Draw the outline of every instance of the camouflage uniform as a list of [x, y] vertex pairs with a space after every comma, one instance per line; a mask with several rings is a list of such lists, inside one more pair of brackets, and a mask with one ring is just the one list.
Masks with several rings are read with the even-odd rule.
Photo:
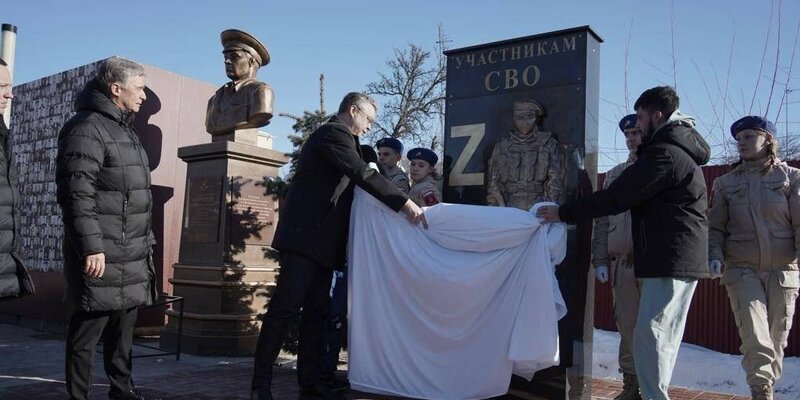
[[792, 322], [799, 285], [797, 258], [800, 247], [800, 170], [788, 166], [784, 163], [765, 159], [744, 162], [714, 182], [712, 205], [709, 215], [709, 260], [721, 260], [725, 267], [720, 283], [726, 286], [741, 340], [742, 363], [750, 388], [763, 388], [764, 393], [771, 395], [771, 387], [781, 377], [783, 356]]
[[535, 202], [552, 201], [560, 204], [562, 200], [562, 180], [566, 169], [561, 147], [550, 132], [538, 131], [524, 137], [513, 129], [509, 137], [501, 140], [496, 144], [489, 159], [488, 172], [487, 205], [515, 207], [527, 211]]

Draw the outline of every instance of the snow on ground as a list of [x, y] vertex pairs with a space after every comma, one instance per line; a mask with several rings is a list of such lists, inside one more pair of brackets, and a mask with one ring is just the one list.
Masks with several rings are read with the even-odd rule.
[[[703, 347], [683, 343], [678, 354], [678, 359], [670, 385], [700, 390], [743, 395], [749, 395], [750, 391], [745, 379], [745, 374], [741, 366], [741, 356], [724, 354]], [[617, 351], [619, 343], [619, 336], [617, 332], [612, 332], [594, 329], [593, 356], [593, 376], [599, 378], [622, 380], [622, 375], [618, 371]], [[783, 375], [775, 388], [775, 400], [793, 400], [800, 399], [800, 357], [790, 357], [784, 359]]]

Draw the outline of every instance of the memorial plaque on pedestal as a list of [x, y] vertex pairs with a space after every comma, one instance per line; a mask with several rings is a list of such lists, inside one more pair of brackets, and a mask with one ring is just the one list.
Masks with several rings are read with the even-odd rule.
[[[447, 51], [446, 109], [443, 165], [444, 166], [444, 202], [512, 207], [527, 210], [536, 203], [546, 201], [560, 203], [591, 193], [596, 174], [599, 91], [599, 51], [601, 40], [588, 26]], [[583, 398], [589, 395], [587, 390], [591, 367], [592, 307], [585, 307], [593, 286], [587, 284], [592, 223], [590, 219], [569, 227], [566, 258], [556, 271], [559, 286], [568, 308], [567, 314], [559, 323], [561, 365], [537, 373], [532, 383], [516, 377], [511, 383], [514, 389], [549, 398]]]
[[229, 221], [230, 239], [232, 243], [242, 243], [248, 245], [260, 245], [267, 246], [271, 244], [274, 232], [275, 212], [275, 201], [271, 195], [265, 194], [265, 187], [260, 183], [264, 179], [233, 177], [231, 181], [230, 217]]
[[190, 177], [187, 181], [187, 191], [183, 233], [184, 241], [192, 243], [216, 243], [219, 239], [220, 209], [220, 201], [222, 194], [222, 177]]

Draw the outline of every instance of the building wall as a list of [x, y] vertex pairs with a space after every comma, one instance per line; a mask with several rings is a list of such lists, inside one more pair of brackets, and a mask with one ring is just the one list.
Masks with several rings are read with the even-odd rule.
[[[36, 296], [0, 303], [0, 320], [15, 321], [44, 330], [57, 330], [66, 320], [63, 298], [65, 286], [61, 272], [63, 265], [61, 249], [63, 234], [59, 208], [55, 199], [55, 162], [58, 134], [62, 126], [73, 114], [73, 99], [91, 79], [102, 60], [13, 87], [15, 97], [10, 121], [15, 159], [19, 170], [21, 201], [20, 253], [33, 277], [37, 288]], [[146, 65], [147, 97], [135, 119], [135, 127], [148, 155], [152, 175], [153, 211], [153, 229], [158, 243], [154, 250], [160, 290], [171, 294], [168, 280], [172, 275], [172, 265], [177, 262], [181, 219], [183, 207], [186, 166], [177, 156], [178, 147], [208, 142], [210, 138], [204, 128], [206, 103], [216, 90], [214, 86]], [[163, 316], [152, 312], [143, 314], [140, 322], [150, 325], [163, 324]]]

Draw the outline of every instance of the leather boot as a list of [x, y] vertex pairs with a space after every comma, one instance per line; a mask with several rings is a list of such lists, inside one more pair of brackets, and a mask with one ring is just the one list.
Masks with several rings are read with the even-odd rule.
[[636, 375], [630, 374], [623, 374], [623, 391], [613, 400], [641, 400], [640, 391], [638, 381]]

